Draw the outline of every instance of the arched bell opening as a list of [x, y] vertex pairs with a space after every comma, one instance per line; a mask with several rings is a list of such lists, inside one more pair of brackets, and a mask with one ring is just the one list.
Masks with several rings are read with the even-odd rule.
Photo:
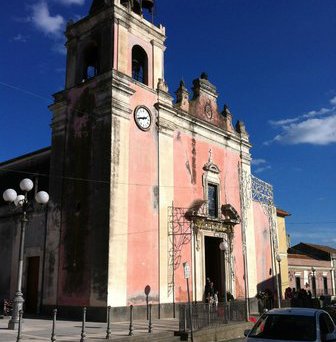
[[148, 85], [148, 59], [147, 55], [145, 51], [141, 46], [137, 45], [135, 45], [132, 49], [132, 77], [133, 79], [142, 83], [146, 85]]
[[94, 77], [98, 75], [99, 73], [99, 58], [98, 47], [97, 43], [93, 42], [90, 42], [83, 51], [83, 56], [82, 61], [83, 59], [82, 74], [82, 81], [85, 81]]

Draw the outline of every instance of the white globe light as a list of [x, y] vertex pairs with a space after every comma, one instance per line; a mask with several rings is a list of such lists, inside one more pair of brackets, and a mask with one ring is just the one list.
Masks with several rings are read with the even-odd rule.
[[16, 191], [12, 189], [6, 189], [8, 190], [4, 191], [3, 196], [4, 201], [8, 202], [12, 202], [16, 199], [17, 195]]
[[276, 260], [279, 262], [281, 262], [282, 259], [280, 255], [279, 254], [276, 256]]
[[20, 183], [20, 189], [23, 191], [28, 192], [32, 190], [33, 186], [33, 181], [28, 178], [23, 179]]
[[36, 194], [35, 198], [36, 202], [40, 204], [44, 204], [48, 203], [49, 199], [49, 194], [46, 192], [44, 191], [40, 191]]
[[220, 250], [225, 251], [228, 249], [228, 245], [227, 241], [222, 241], [219, 245]]
[[23, 195], [18, 195], [14, 201], [14, 204], [17, 206], [22, 206], [25, 200], [25, 196]]

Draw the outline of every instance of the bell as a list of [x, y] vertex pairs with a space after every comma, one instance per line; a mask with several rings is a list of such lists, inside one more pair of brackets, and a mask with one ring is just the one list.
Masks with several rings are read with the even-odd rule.
[[146, 10], [152, 11], [152, 10], [154, 6], [154, 0], [142, 0], [142, 7], [148, 9]]
[[132, 11], [133, 11], [138, 14], [141, 15], [141, 9], [140, 0], [131, 0]]

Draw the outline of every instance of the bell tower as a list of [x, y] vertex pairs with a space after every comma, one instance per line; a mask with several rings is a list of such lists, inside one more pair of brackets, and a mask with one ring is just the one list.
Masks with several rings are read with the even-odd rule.
[[94, 0], [88, 16], [76, 23], [70, 21], [66, 30], [67, 44], [67, 59], [66, 88], [71, 88], [108, 71], [115, 70], [129, 76], [153, 89], [157, 86], [158, 80], [163, 77], [165, 28], [161, 26], [157, 28], [145, 18], [152, 16], [154, 11], [154, 0]]
[[[153, 25], [154, 0], [93, 0], [89, 14], [77, 22], [69, 22], [65, 33], [67, 52], [65, 90], [54, 94], [54, 102], [50, 107], [52, 114], [52, 139], [50, 185], [51, 202], [47, 228], [43, 306], [47, 310], [55, 305], [69, 312], [75, 312], [81, 306], [90, 306], [102, 315], [106, 314], [106, 306], [122, 307], [135, 300], [144, 287], [134, 277], [132, 270], [145, 274], [158, 267], [158, 261], [148, 253], [139, 264], [139, 255], [143, 254], [143, 244], [149, 236], [141, 231], [154, 231], [150, 248], [157, 249], [157, 218], [155, 213], [144, 210], [134, 213], [134, 206], [146, 200], [156, 211], [157, 165], [157, 133], [155, 125], [156, 115], [155, 104], [158, 100], [157, 86], [164, 77], [165, 27]], [[151, 285], [154, 296], [158, 291], [158, 276], [154, 273], [147, 281]], [[145, 184], [139, 191], [135, 184]]]

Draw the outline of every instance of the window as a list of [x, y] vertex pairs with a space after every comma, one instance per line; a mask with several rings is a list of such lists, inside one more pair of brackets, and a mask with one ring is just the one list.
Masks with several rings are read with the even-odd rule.
[[132, 77], [133, 79], [142, 83], [148, 85], [148, 58], [146, 53], [143, 48], [137, 45], [135, 45], [132, 50]]
[[208, 215], [211, 217], [218, 217], [218, 190], [217, 185], [212, 184], [208, 184]]
[[325, 340], [325, 335], [334, 332], [334, 325], [330, 318], [328, 314], [323, 313], [320, 315], [319, 322], [320, 326], [321, 338], [322, 341]]
[[263, 340], [271, 339], [274, 340], [311, 341], [316, 341], [316, 323], [315, 316], [291, 315], [290, 314], [286, 315], [267, 314], [261, 317], [261, 318], [251, 331], [248, 338], [259, 338]]
[[328, 284], [327, 277], [323, 277], [323, 286], [324, 294], [328, 294]]
[[295, 279], [296, 290], [302, 289], [301, 288], [301, 282], [300, 277], [296, 276]]

